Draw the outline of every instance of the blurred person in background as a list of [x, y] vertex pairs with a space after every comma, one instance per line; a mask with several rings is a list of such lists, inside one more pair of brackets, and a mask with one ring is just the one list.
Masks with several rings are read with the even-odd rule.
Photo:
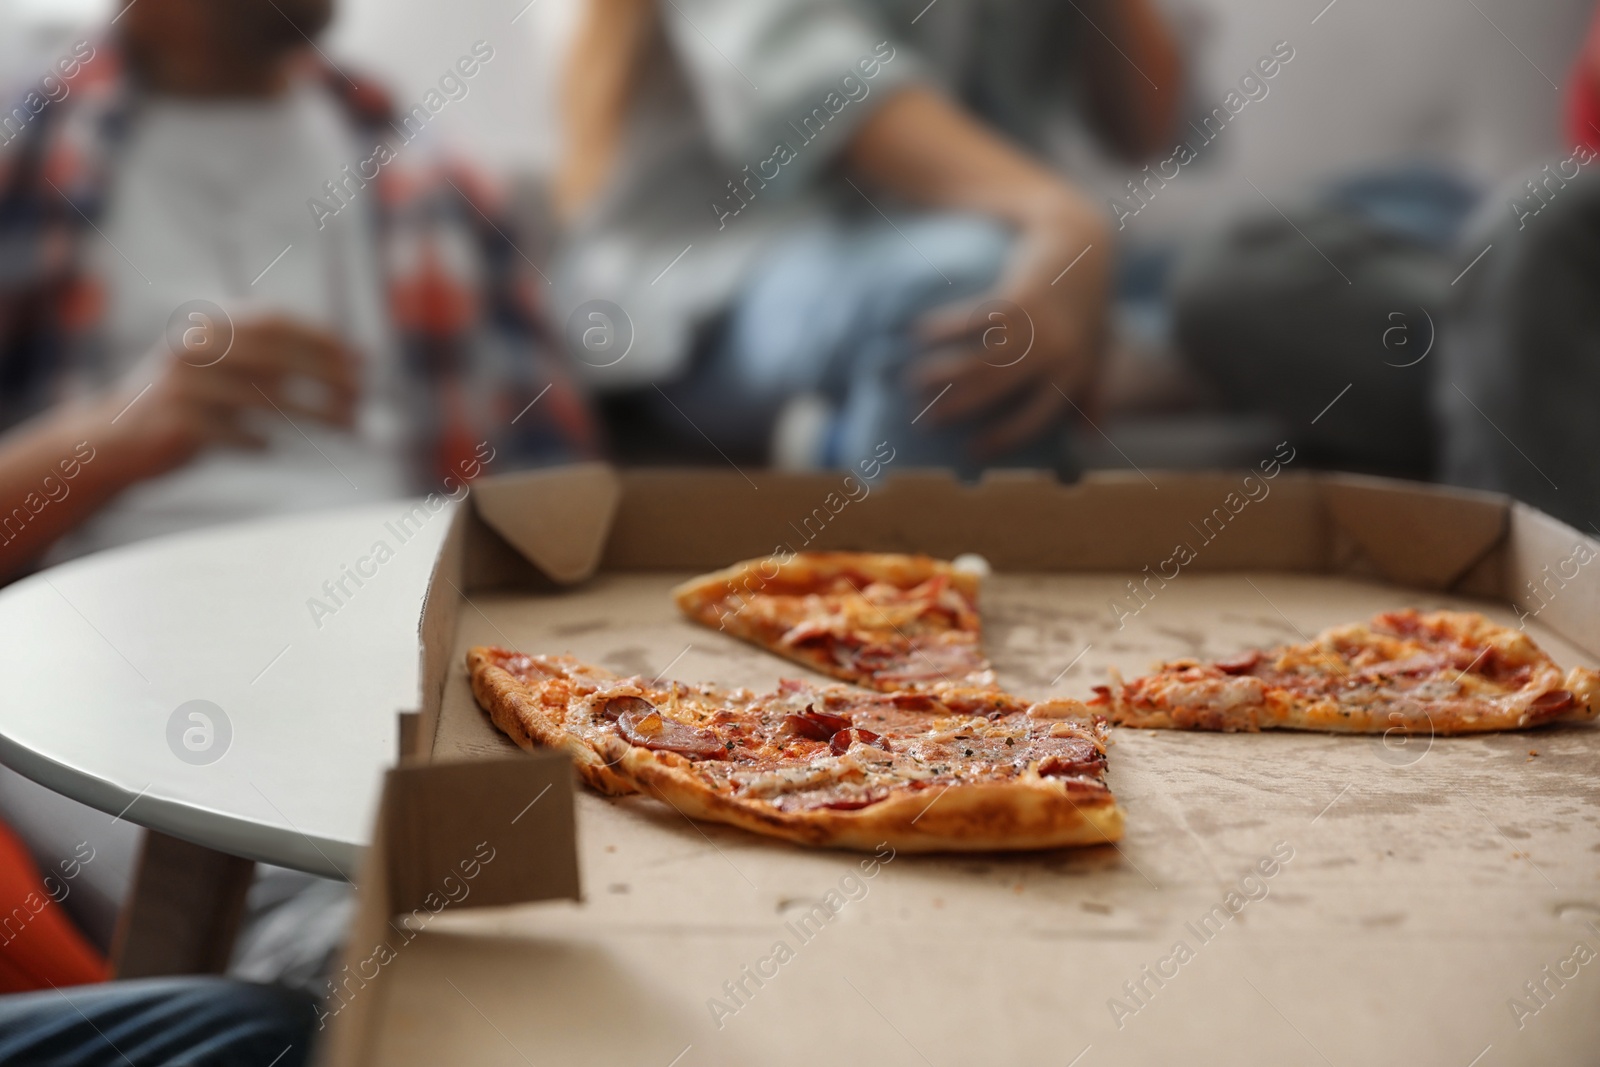
[[1591, 412], [1600, 393], [1600, 315], [1593, 297], [1600, 259], [1600, 23], [1591, 29], [1567, 86], [1566, 147], [1487, 193], [1457, 164], [1417, 161], [1351, 173], [1299, 197], [1227, 220], [1182, 249], [1170, 289], [1175, 338], [1182, 355], [1233, 412], [1268, 413], [1286, 428], [1307, 464], [1503, 491], [1589, 532], [1600, 532], [1600, 446]]
[[1183, 360], [1233, 416], [1266, 415], [1292, 440], [1302, 463], [1311, 467], [1422, 480], [1435, 476], [1439, 438], [1428, 408], [1438, 358], [1431, 359], [1451, 294], [1456, 243], [1481, 193], [1455, 168], [1425, 161], [1360, 170], [1277, 205], [1254, 209], [1196, 236], [1177, 253], [1169, 290], [1174, 340]]
[[[309, 44], [331, 17], [329, 0], [125, 0], [111, 36], [69, 56], [46, 102], [10, 110], [0, 153], [0, 453], [0, 581], [51, 559], [211, 523], [455, 488], [481, 471], [588, 456], [595, 444], [586, 408], [562, 367], [540, 340], [534, 288], [480, 181], [461, 167], [418, 168], [383, 93], [323, 61]], [[108, 856], [84, 875], [100, 892], [76, 891], [64, 906], [97, 933], [92, 946], [76, 935], [24, 865], [7, 864], [0, 914], [38, 899], [49, 914], [0, 945], [0, 990], [45, 989], [47, 993], [0, 1000], [0, 1060], [7, 1062], [120, 1062], [121, 1052], [159, 1062], [269, 1062], [294, 1045], [279, 1067], [303, 1061], [311, 997], [222, 982], [136, 984], [62, 994], [49, 989], [103, 978], [111, 915], [85, 913], [84, 903], [115, 909], [129, 873]], [[131, 831], [5, 772], [5, 816], [38, 857], [69, 855], [72, 841], [126, 838]], [[309, 947], [311, 973], [331, 949], [326, 941]], [[0, 844], [21, 855], [21, 844], [5, 833]], [[296, 892], [265, 894], [281, 906]]]
[[1506, 492], [1589, 533], [1600, 534], [1600, 328], [1600, 56], [1600, 15], [1598, 11], [1567, 84], [1567, 151], [1488, 198], [1461, 243], [1457, 270], [1462, 270], [1441, 344], [1441, 364], [1432, 387], [1442, 435], [1441, 477], [1449, 483]]
[[1169, 27], [1150, 0], [1052, 5], [976, 0], [582, 0], [561, 94], [566, 143], [553, 191], [566, 238], [552, 275], [569, 347], [604, 401], [621, 455], [646, 460], [708, 446], [717, 455], [803, 467], [852, 466], [892, 448], [896, 464], [951, 467], [969, 475], [989, 464], [1074, 470], [1061, 431], [1094, 380], [1105, 329], [1113, 241], [1103, 210], [1035, 158], [1056, 118], [1079, 114], [1109, 150], [1129, 161], [1165, 147], [1181, 112], [1183, 64]]
[[[491, 209], [484, 183], [459, 166], [421, 167], [384, 93], [321, 60], [308, 44], [331, 17], [328, 0], [159, 0], [124, 4], [113, 39], [99, 43], [66, 81], [69, 93], [40, 110], [0, 151], [0, 421], [14, 445], [51, 453], [80, 461], [67, 493], [40, 510], [14, 510], [35, 486], [18, 485], [4, 497], [0, 576], [14, 576], [67, 534], [52, 559], [222, 521], [378, 500], [429, 490], [493, 453], [496, 469], [586, 456], [592, 446], [586, 412], [538, 333], [535, 282]], [[553, 391], [513, 426], [512, 418], [549, 384]]]

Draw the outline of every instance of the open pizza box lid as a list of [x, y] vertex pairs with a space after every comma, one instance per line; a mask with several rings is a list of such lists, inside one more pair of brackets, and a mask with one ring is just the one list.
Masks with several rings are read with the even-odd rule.
[[518, 751], [473, 704], [461, 657], [473, 643], [575, 655], [621, 671], [764, 689], [803, 670], [678, 618], [666, 592], [682, 578], [788, 547], [982, 554], [995, 569], [982, 592], [986, 647], [1007, 687], [1081, 697], [1115, 669], [1131, 676], [1160, 659], [1276, 644], [1394, 607], [1467, 607], [1528, 630], [1564, 667], [1600, 661], [1600, 544], [1549, 517], [1496, 495], [1292, 470], [1292, 452], [1247, 474], [1099, 474], [1069, 486], [1037, 473], [1001, 473], [969, 486], [937, 473], [893, 469], [876, 485], [837, 473], [619, 471], [593, 464], [481, 480], [452, 519], [421, 617], [422, 691], [416, 712], [402, 716], [403, 766], [389, 775], [320, 1049], [323, 1064], [470, 1064], [1151, 1063], [1196, 1059], [1247, 1063], [1576, 1063], [1600, 1046], [1600, 733], [1586, 724], [1520, 733], [1442, 739], [1115, 731], [1109, 782], [1127, 814], [1127, 837], [1116, 846], [1020, 855], [917, 856], [809, 850], [685, 818], [651, 799], [605, 799], [579, 787], [561, 758]]

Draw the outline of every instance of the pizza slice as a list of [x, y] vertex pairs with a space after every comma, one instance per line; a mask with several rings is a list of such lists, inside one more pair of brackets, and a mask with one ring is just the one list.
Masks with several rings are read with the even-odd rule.
[[977, 573], [931, 557], [880, 553], [806, 552], [749, 560], [687, 582], [673, 592], [682, 612], [701, 624], [724, 631], [826, 675], [885, 692], [925, 690], [940, 686], [993, 687], [994, 675], [980, 647]]
[[1088, 704], [1119, 724], [1137, 727], [1257, 732], [1269, 728], [1357, 733], [1455, 734], [1525, 728], [1553, 722], [1593, 719], [1600, 710], [1600, 674], [1577, 666], [1565, 674], [1524, 632], [1495, 624], [1478, 613], [1404, 610], [1379, 614], [1369, 622], [1330, 628], [1311, 641], [1209, 662], [1185, 659], [1163, 664], [1154, 674], [1096, 690], [1098, 696]]
[[624, 795], [638, 792], [630, 782], [618, 775], [589, 736], [574, 722], [569, 722], [569, 706], [575, 694], [595, 692], [616, 684], [617, 676], [606, 669], [586, 665], [570, 657], [529, 657], [492, 647], [470, 648], [466, 661], [471, 688], [478, 705], [489, 714], [493, 725], [523, 749], [555, 748], [570, 755], [580, 776], [590, 785], [606, 795]]
[[1078, 701], [1027, 702], [992, 689], [949, 687], [937, 693], [880, 694], [846, 686], [787, 681], [770, 694], [623, 678], [564, 656], [533, 656], [481, 646], [466, 656], [474, 693], [500, 729], [525, 746], [557, 746], [574, 754], [580, 772], [591, 785], [611, 795], [637, 789], [668, 803], [687, 817], [726, 823], [805, 845], [871, 850], [885, 844], [905, 852], [1029, 850], [1112, 843], [1122, 835], [1122, 815], [1107, 785], [1105, 727]]

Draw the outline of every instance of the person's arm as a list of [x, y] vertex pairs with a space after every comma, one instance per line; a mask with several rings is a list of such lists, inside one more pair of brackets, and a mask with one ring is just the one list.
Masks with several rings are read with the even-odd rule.
[[[928, 415], [930, 422], [949, 422], [976, 416], [1029, 386], [1032, 394], [1016, 416], [993, 430], [983, 444], [997, 454], [1029, 439], [1060, 416], [1070, 397], [1079, 398], [1094, 378], [1108, 300], [1111, 233], [1108, 221], [1083, 195], [932, 89], [908, 86], [887, 100], [856, 132], [843, 157], [848, 169], [918, 206], [983, 214], [1013, 225], [1018, 235], [1018, 246], [998, 286], [982, 298], [941, 308], [922, 323], [922, 336], [931, 345], [967, 344], [965, 351], [927, 359], [918, 367], [917, 378], [930, 399], [948, 384], [953, 386]], [[1007, 324], [1019, 337], [1031, 332], [1033, 342], [1026, 358], [1004, 370], [985, 360], [968, 319], [977, 303], [998, 297], [1020, 306], [1027, 322]]]
[[[152, 366], [152, 380], [131, 379], [96, 401], [68, 404], [36, 416], [0, 440], [0, 583], [16, 577], [32, 566], [57, 539], [81, 523], [123, 489], [176, 468], [213, 443], [262, 447], [240, 420], [245, 410], [266, 409], [341, 426], [352, 424], [357, 387], [354, 356], [330, 335], [287, 319], [269, 318], [237, 325], [224, 358], [197, 366], [165, 351]], [[322, 396], [308, 400], [290, 384], [296, 378], [319, 383]]]
[[1081, 82], [1086, 97], [1088, 122], [1105, 146], [1127, 161], [1139, 161], [1170, 145], [1169, 140], [1180, 123], [1184, 74], [1182, 53], [1167, 21], [1150, 0], [1078, 0], [1078, 11], [1087, 24], [1082, 27], [1084, 65]]
[[59, 408], [29, 422], [0, 442], [0, 555], [0, 583], [18, 576], [37, 560], [55, 540], [85, 520], [125, 486], [138, 479], [143, 459], [125, 445], [109, 422], [115, 414], [104, 402]]

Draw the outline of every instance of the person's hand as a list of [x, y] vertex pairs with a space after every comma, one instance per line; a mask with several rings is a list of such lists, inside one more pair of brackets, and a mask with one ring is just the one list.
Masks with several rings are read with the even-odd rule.
[[933, 349], [944, 349], [919, 361], [911, 370], [911, 384], [929, 404], [926, 419], [934, 425], [971, 421], [989, 424], [973, 439], [982, 459], [991, 458], [1029, 442], [1058, 421], [1071, 401], [1081, 404], [1095, 377], [1104, 338], [1110, 288], [1111, 234], [1109, 224], [1081, 196], [1068, 192], [1020, 230], [1012, 258], [998, 285], [991, 292], [935, 310], [918, 323], [918, 337]]
[[137, 468], [142, 476], [151, 477], [181, 465], [203, 449], [216, 443], [261, 449], [267, 442], [247, 427], [244, 413], [264, 409], [296, 421], [303, 417], [336, 426], [351, 426], [359, 393], [356, 356], [333, 335], [281, 316], [237, 323], [225, 355], [218, 360], [200, 351], [169, 351], [164, 341], [152, 355], [156, 381], [137, 373], [100, 403], [100, 411], [111, 424], [111, 442], [122, 451], [122, 460]]

